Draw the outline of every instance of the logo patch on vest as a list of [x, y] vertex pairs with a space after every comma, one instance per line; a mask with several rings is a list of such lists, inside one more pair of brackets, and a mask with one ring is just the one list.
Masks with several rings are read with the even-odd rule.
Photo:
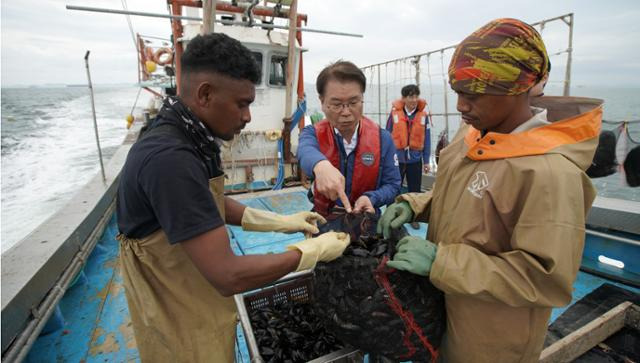
[[374, 164], [375, 158], [373, 153], [367, 152], [368, 153], [363, 153], [361, 157], [362, 163], [366, 166], [371, 166]]

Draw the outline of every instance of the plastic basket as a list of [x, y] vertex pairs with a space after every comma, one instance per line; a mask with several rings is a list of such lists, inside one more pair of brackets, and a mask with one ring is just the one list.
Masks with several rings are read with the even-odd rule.
[[[249, 314], [254, 310], [259, 308], [272, 306], [287, 302], [311, 302], [313, 298], [313, 274], [309, 271], [293, 273], [282, 278], [271, 285], [262, 288], [242, 295], [235, 295], [235, 299], [242, 328], [244, 332], [252, 363], [255, 362], [264, 362], [264, 360], [260, 355], [258, 347], [249, 318]], [[344, 348], [338, 351], [333, 352], [310, 361], [314, 363], [341, 362], [356, 362], [361, 361], [361, 353], [357, 350], [353, 348]]]

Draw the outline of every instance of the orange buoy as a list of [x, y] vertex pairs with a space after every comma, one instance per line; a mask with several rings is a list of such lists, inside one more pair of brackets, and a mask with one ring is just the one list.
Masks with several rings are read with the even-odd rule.
[[173, 60], [173, 52], [171, 49], [167, 48], [160, 48], [153, 54], [153, 59], [157, 64], [162, 66], [165, 65], [171, 64]]

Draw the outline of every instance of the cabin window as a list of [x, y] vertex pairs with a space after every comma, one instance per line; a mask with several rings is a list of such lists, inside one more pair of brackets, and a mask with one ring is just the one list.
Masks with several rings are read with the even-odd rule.
[[287, 60], [287, 56], [281, 55], [272, 55], [270, 63], [269, 85], [276, 86], [286, 86], [286, 74]]
[[[263, 54], [257, 51], [252, 51], [254, 58], [260, 69], [262, 75], [263, 73], [262, 68], [263, 70], [263, 64], [262, 60], [263, 60]], [[260, 83], [262, 83], [261, 81]]]

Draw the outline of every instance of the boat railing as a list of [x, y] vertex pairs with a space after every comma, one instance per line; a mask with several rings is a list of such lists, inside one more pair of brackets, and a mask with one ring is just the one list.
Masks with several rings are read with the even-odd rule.
[[[459, 126], [458, 117], [459, 113], [455, 110], [455, 93], [450, 89], [447, 68], [457, 45], [451, 45], [437, 49], [361, 67], [367, 78], [367, 85], [364, 104], [364, 114], [371, 119], [378, 122], [381, 127], [385, 127], [392, 101], [400, 97], [400, 89], [407, 84], [417, 84], [421, 90], [421, 96], [427, 100], [431, 117], [432, 139], [443, 131], [449, 140], [454, 135]], [[562, 92], [563, 96], [569, 96], [571, 83], [572, 41], [573, 33], [574, 13], [567, 14], [531, 23], [542, 35], [553, 64], [548, 83], [562, 86]], [[559, 32], [568, 32], [567, 39], [557, 36]], [[437, 142], [432, 142], [433, 148]], [[566, 53], [566, 58], [561, 57]]]

